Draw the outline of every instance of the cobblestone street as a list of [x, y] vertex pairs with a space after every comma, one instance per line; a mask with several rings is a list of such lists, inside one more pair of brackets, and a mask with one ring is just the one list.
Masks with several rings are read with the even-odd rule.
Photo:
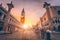
[[22, 32], [24, 31], [19, 31], [12, 34], [4, 34], [0, 35], [0, 40], [40, 40], [40, 37], [39, 39], [37, 34], [36, 34], [31, 30], [27, 31]]

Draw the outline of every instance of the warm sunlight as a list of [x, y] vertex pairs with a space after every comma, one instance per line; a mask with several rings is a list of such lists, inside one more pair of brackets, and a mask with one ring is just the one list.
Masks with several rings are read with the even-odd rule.
[[23, 25], [24, 29], [28, 29], [28, 25], [25, 24]]
[[26, 24], [24, 24], [23, 27], [23, 29], [27, 30], [25, 29], [30, 29], [32, 27], [30, 25]]

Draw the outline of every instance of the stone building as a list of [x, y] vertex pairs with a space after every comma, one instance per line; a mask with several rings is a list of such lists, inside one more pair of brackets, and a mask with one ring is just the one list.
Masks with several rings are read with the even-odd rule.
[[7, 4], [8, 6], [8, 12], [2, 5], [1, 3], [0, 6], [0, 31], [11, 32], [11, 33], [17, 30], [16, 29], [16, 28], [20, 28], [20, 22], [16, 19], [10, 14], [11, 9], [14, 7], [12, 3], [13, 2]]
[[57, 30], [60, 31], [60, 6], [52, 6], [48, 3], [46, 1], [43, 5], [43, 6], [46, 10], [45, 14], [40, 18], [40, 20], [42, 28], [47, 29], [53, 30]]

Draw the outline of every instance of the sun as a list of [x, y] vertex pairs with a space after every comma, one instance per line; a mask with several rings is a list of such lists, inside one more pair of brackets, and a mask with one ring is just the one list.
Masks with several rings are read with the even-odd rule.
[[23, 27], [24, 29], [28, 29], [28, 25], [26, 24], [24, 24]]
[[27, 30], [33, 27], [29, 26], [31, 25], [25, 24], [24, 24], [23, 27], [24, 30]]

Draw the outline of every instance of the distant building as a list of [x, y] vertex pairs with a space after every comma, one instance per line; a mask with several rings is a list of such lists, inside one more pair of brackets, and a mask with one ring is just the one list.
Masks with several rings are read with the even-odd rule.
[[60, 6], [51, 6], [49, 3], [45, 2], [43, 6], [46, 10], [45, 14], [40, 18], [40, 20], [42, 28], [54, 30], [60, 30]]
[[2, 5], [1, 3], [0, 6], [0, 31], [12, 32], [17, 31], [15, 29], [20, 27], [20, 22], [13, 17], [10, 13], [10, 12], [13, 7], [12, 1], [11, 3], [7, 4], [8, 6], [8, 12]]

